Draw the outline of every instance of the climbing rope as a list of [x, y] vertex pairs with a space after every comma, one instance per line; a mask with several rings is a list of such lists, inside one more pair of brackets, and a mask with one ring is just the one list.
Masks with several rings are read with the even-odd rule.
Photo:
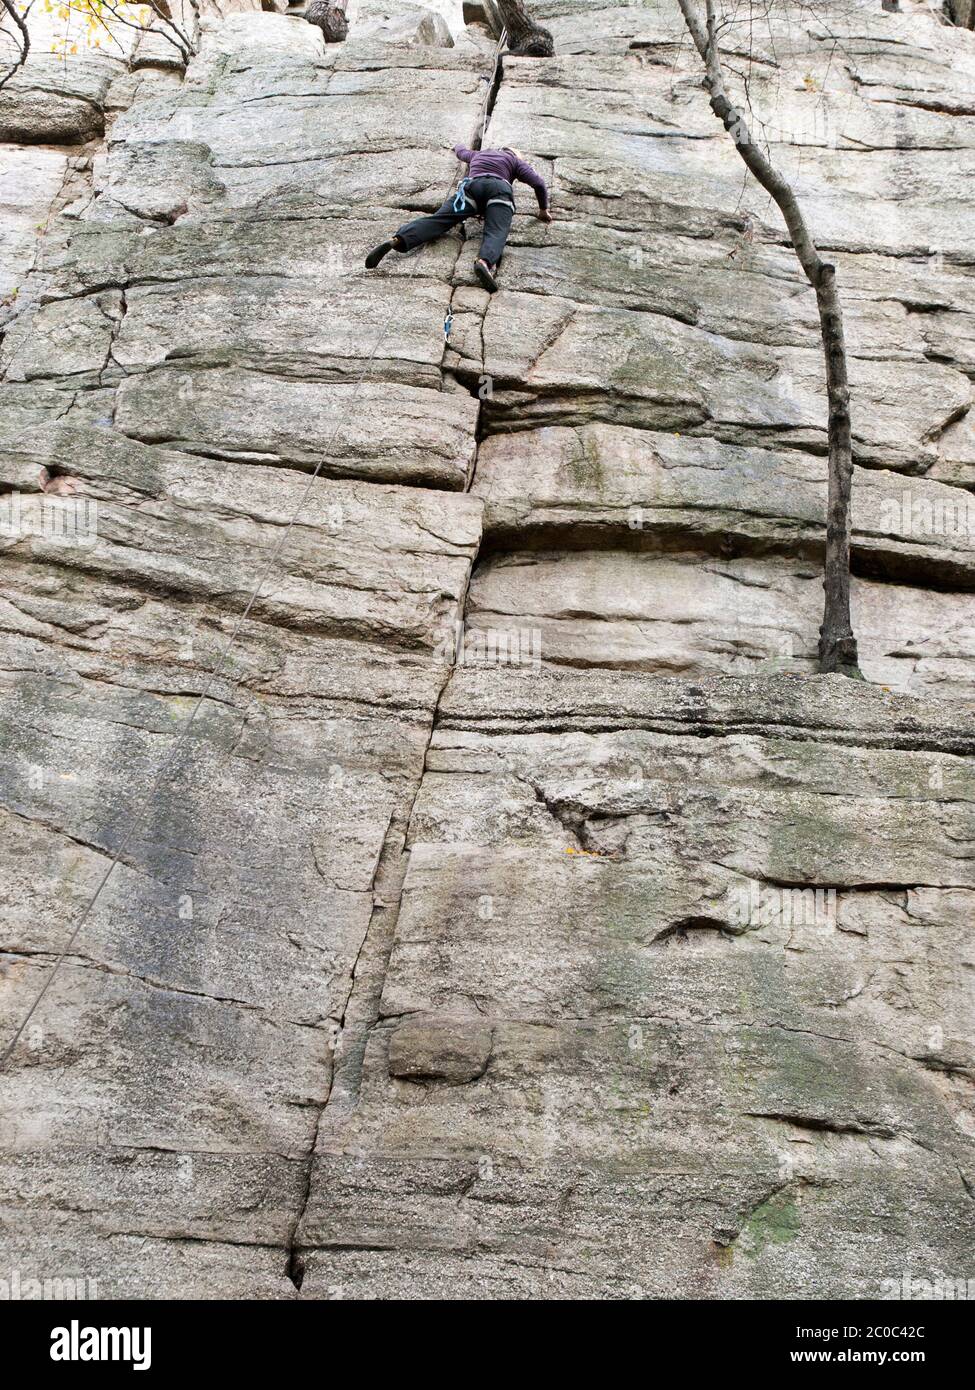
[[503, 26], [495, 49], [493, 65], [482, 104], [476, 133], [472, 144], [473, 148], [480, 148], [485, 131], [490, 100], [496, 82], [502, 54], [507, 38], [507, 29]]
[[[259, 598], [265, 583], [276, 567], [284, 546], [304, 507], [318, 477], [351, 413], [364, 380], [388, 334], [396, 309], [395, 301], [378, 337], [355, 382], [353, 391], [330, 437], [320, 460], [311, 474], [294, 511], [271, 551], [270, 557], [234, 626], [186, 722], [176, 734], [174, 742], [149, 788], [128, 818], [128, 829], [83, 911], [67, 942], [57, 955], [49, 973], [0, 1059], [0, 1071], [5, 1067], [16, 1046], [54, 981], [64, 961], [76, 943], [100, 896], [133, 839], [144, 812], [173, 767], [178, 754], [212, 688], [221, 675], [242, 628]], [[481, 108], [473, 144], [478, 148], [483, 139], [490, 97], [493, 90], [507, 33], [503, 28], [494, 53], [494, 61]], [[425, 246], [421, 246], [408, 278], [411, 283]], [[235, 694], [242, 675], [230, 687], [230, 695]]]

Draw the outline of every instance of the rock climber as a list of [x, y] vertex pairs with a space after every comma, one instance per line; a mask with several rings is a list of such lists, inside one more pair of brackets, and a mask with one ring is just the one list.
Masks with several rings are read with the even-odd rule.
[[475, 151], [456, 144], [454, 153], [468, 168], [468, 174], [436, 213], [415, 219], [403, 225], [392, 238], [375, 247], [365, 259], [365, 267], [373, 270], [391, 250], [405, 253], [424, 243], [437, 239], [472, 215], [481, 215], [484, 221], [483, 235], [474, 268], [481, 283], [492, 293], [499, 289], [495, 275], [510, 229], [515, 210], [513, 180], [525, 182], [534, 189], [538, 203], [538, 219], [552, 222], [546, 182], [513, 146]]

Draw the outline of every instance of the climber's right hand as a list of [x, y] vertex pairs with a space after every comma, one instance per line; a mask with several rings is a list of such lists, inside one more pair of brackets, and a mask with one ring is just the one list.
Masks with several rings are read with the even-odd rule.
[[544, 222], [551, 223], [553, 220], [552, 212], [547, 209], [539, 209], [536, 215], [537, 215], [538, 219]]

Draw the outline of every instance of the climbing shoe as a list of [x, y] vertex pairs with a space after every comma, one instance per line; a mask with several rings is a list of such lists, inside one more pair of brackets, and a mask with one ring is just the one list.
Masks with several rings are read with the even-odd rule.
[[492, 270], [483, 260], [477, 259], [474, 264], [474, 269], [477, 276], [483, 286], [491, 293], [496, 292], [499, 287]]
[[394, 244], [392, 240], [387, 240], [376, 247], [368, 254], [365, 260], [365, 267], [369, 269], [373, 269], [377, 267], [382, 260], [390, 251], [394, 249]]

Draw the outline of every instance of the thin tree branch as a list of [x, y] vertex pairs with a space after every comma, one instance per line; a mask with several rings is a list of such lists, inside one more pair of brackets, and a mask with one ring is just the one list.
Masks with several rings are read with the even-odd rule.
[[784, 219], [795, 254], [817, 298], [826, 369], [829, 456], [824, 590], [825, 604], [819, 647], [819, 670], [859, 676], [857, 649], [850, 616], [850, 500], [852, 485], [852, 436], [849, 405], [849, 384], [842, 309], [836, 284], [835, 267], [821, 258], [792, 187], [753, 140], [743, 113], [729, 98], [721, 65], [714, 0], [705, 0], [705, 23], [701, 22], [692, 0], [677, 0], [688, 29], [705, 69], [705, 82], [713, 112], [721, 121], [748, 169], [776, 203]]
[[[185, 63], [195, 51], [195, 41], [172, 18], [171, 14], [166, 12], [159, 0], [145, 0], [158, 25], [145, 25], [130, 19], [118, 8], [114, 0], [102, 0], [102, 8], [108, 11], [114, 21], [124, 27], [135, 29], [144, 34], [151, 32], [157, 33], [178, 51]], [[69, 8], [81, 15], [94, 14], [110, 36], [115, 38], [103, 16], [94, 11], [82, 0], [69, 0]]]
[[5, 73], [0, 78], [0, 90], [25, 63], [30, 51], [30, 35], [25, 21], [17, 11], [12, 0], [0, 0], [5, 12], [13, 22], [18, 32], [16, 36], [19, 40], [20, 53]]

